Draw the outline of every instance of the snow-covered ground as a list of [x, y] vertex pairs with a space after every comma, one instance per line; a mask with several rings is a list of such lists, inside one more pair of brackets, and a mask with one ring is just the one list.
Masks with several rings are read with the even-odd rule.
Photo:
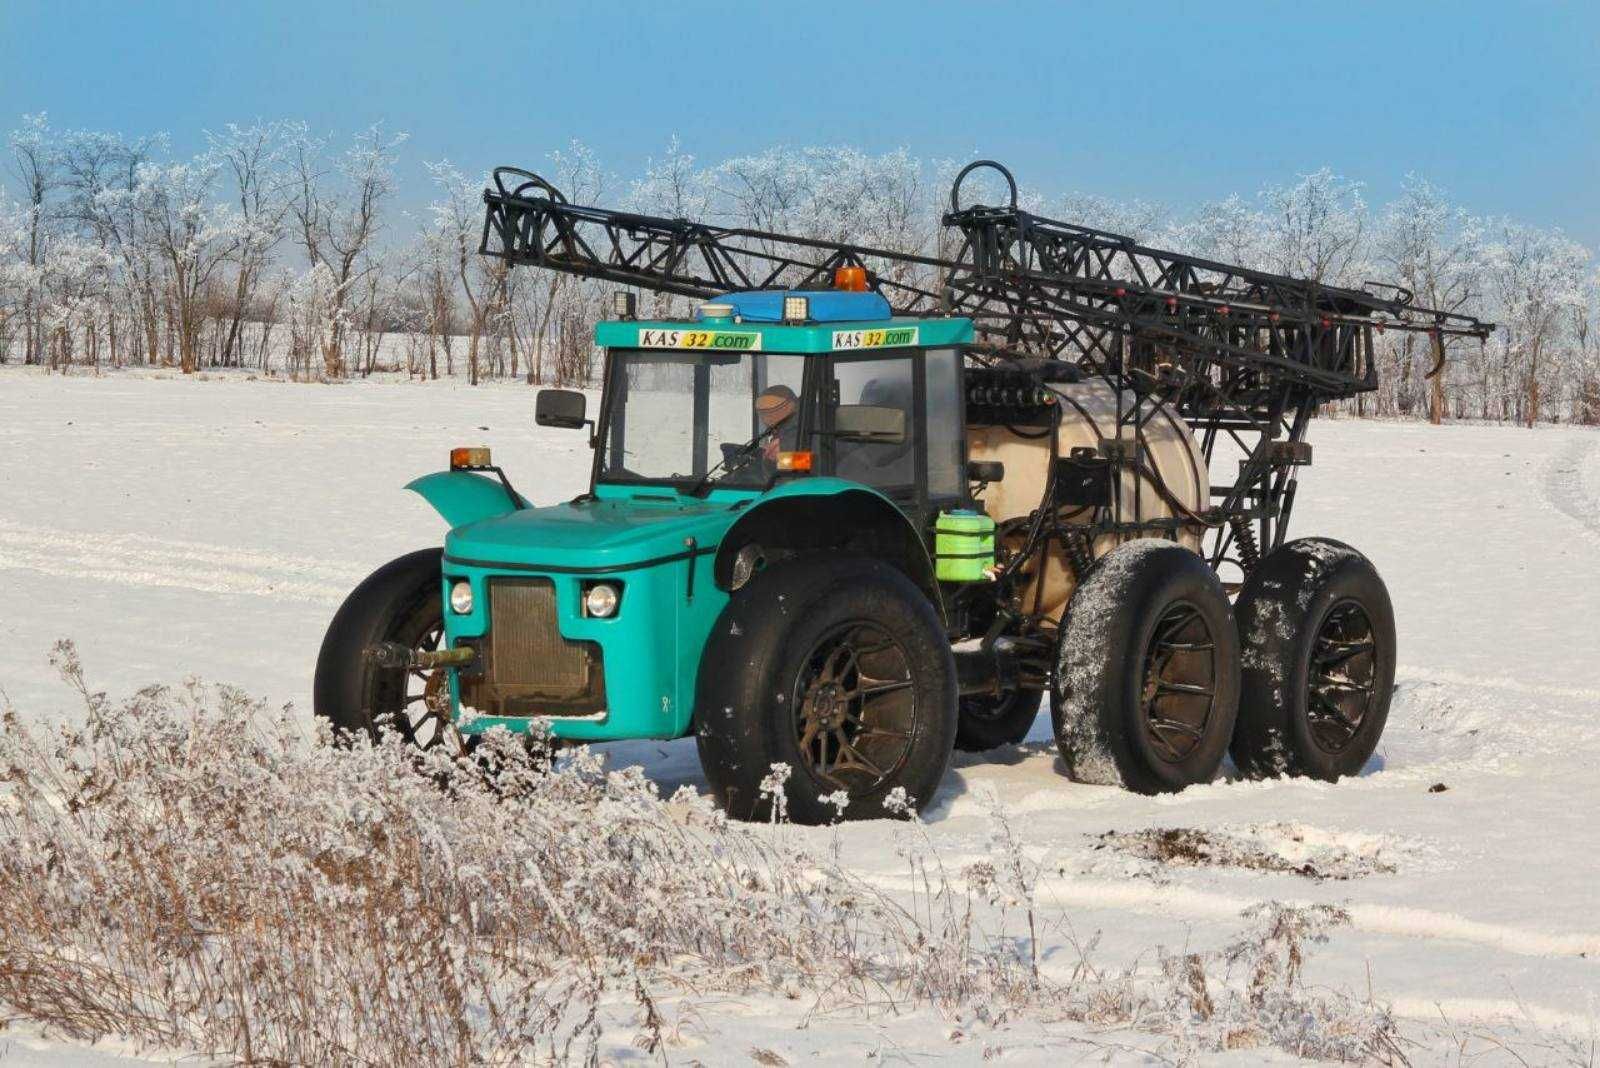
[[[1450, 1061], [1445, 1034], [1484, 1028], [1533, 1043], [1529, 1061], [1557, 1060], [1551, 1038], [1572, 1038], [1591, 1060], [1600, 1019], [1600, 626], [1600, 434], [1575, 429], [1335, 422], [1313, 427], [1316, 461], [1303, 475], [1295, 529], [1345, 540], [1370, 554], [1394, 595], [1401, 644], [1396, 697], [1385, 739], [1364, 776], [1338, 784], [1225, 781], [1154, 799], [1064, 779], [1042, 715], [1025, 745], [979, 758], [960, 756], [928, 815], [930, 838], [952, 871], [988, 848], [987, 795], [997, 795], [1040, 862], [1046, 962], [1067, 962], [1098, 933], [1094, 961], [1113, 968], [1163, 947], [1217, 948], [1238, 933], [1244, 908], [1268, 900], [1341, 904], [1352, 917], [1310, 961], [1311, 979], [1385, 1002], [1437, 1045], [1410, 1051], [1417, 1062]], [[232, 378], [158, 381], [149, 376], [48, 377], [11, 371], [0, 377], [0, 690], [24, 716], [68, 715], [75, 701], [45, 662], [54, 639], [75, 638], [93, 684], [116, 693], [197, 674], [309, 712], [310, 673], [325, 624], [347, 590], [386, 559], [439, 540], [439, 519], [402, 483], [443, 465], [451, 444], [489, 444], [523, 493], [542, 503], [576, 495], [588, 476], [583, 434], [535, 429], [529, 388], [430, 384], [293, 385]], [[688, 1055], [743, 1063], [756, 1046], [800, 1064], [823, 1052], [851, 1061], [876, 1048], [958, 1063], [982, 1052], [939, 1031], [866, 1021], [816, 1032], [776, 1010], [700, 1009], [705, 1044]], [[692, 742], [611, 746], [614, 760], [640, 763], [665, 790], [701, 782]], [[835, 833], [850, 864], [891, 889], [905, 874], [880, 825], [855, 824]], [[0, 1035], [0, 1063], [64, 1063], [78, 1052]], [[1142, 830], [1203, 832], [1199, 861], [1165, 860]], [[1023, 1030], [1000, 1044], [1022, 1061], [1050, 1059], [1048, 1031]]]

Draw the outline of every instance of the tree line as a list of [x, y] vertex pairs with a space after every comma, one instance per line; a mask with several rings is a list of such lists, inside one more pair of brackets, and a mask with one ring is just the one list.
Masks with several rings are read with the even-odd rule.
[[[0, 363], [104, 367], [242, 368], [299, 379], [341, 379], [388, 372], [426, 379], [458, 376], [584, 385], [593, 375], [592, 323], [607, 308], [605, 286], [573, 277], [525, 270], [477, 254], [483, 181], [442, 160], [424, 165], [430, 188], [421, 212], [402, 211], [396, 172], [407, 137], [375, 125], [340, 143], [300, 122], [260, 122], [207, 133], [202, 151], [179, 159], [163, 135], [137, 137], [53, 128], [44, 115], [29, 115], [6, 138], [7, 167], [0, 202]], [[1349, 287], [1375, 279], [1406, 287], [1422, 305], [1477, 314], [1500, 324], [1486, 344], [1456, 342], [1444, 373], [1427, 378], [1433, 362], [1426, 337], [1392, 333], [1379, 338], [1380, 389], [1347, 404], [1352, 411], [1388, 416], [1600, 423], [1600, 275], [1591, 251], [1557, 231], [1470, 212], [1422, 177], [1409, 177], [1394, 200], [1373, 207], [1359, 183], [1325, 168], [1289, 183], [1181, 209], [1134, 200], [1023, 189], [1021, 202], [1032, 211], [1224, 261]], [[937, 255], [954, 252], [938, 219], [955, 163], [841, 147], [775, 148], [714, 163], [701, 163], [674, 140], [637, 177], [621, 180], [578, 142], [535, 164], [572, 202], [622, 205], [643, 212]], [[688, 311], [680, 298], [644, 294], [652, 315]]]

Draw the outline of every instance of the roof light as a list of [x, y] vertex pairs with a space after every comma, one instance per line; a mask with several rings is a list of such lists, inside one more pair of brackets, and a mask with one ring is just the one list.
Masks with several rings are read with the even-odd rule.
[[841, 291], [858, 292], [868, 292], [867, 272], [863, 266], [842, 266], [836, 269], [834, 276], [834, 288]]
[[809, 451], [784, 451], [778, 453], [776, 466], [779, 472], [809, 473], [812, 469], [813, 454]]
[[616, 318], [623, 320], [631, 320], [636, 318], [636, 295], [629, 291], [618, 291], [613, 293], [613, 313]]
[[783, 320], [788, 323], [804, 323], [810, 319], [809, 308], [809, 299], [801, 296], [785, 296], [783, 303]]
[[735, 310], [733, 305], [725, 303], [704, 303], [699, 310], [699, 317], [703, 320], [727, 320], [733, 317]]
[[456, 447], [450, 451], [450, 465], [452, 470], [469, 470], [489, 468], [492, 464], [491, 457], [491, 450], [487, 447]]

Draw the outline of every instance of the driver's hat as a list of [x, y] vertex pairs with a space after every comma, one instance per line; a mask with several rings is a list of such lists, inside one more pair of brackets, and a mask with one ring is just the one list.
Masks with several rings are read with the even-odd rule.
[[792, 414], [797, 406], [797, 396], [791, 388], [782, 384], [775, 384], [764, 389], [758, 396], [755, 403], [756, 412], [770, 425], [779, 422]]

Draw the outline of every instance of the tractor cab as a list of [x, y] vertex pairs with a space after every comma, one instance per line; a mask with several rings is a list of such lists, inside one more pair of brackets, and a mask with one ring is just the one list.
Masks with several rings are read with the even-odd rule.
[[[825, 477], [847, 480], [876, 490], [924, 527], [923, 519], [964, 500], [961, 350], [973, 337], [969, 319], [897, 319], [877, 293], [829, 290], [735, 292], [703, 305], [694, 321], [640, 321], [629, 316], [631, 301], [619, 300], [619, 318], [596, 325], [596, 341], [606, 352], [604, 387], [596, 434], [592, 492], [602, 498], [672, 495], [703, 499], [759, 495], [792, 480]], [[572, 394], [556, 400], [545, 394], [550, 409], [577, 402]]]

